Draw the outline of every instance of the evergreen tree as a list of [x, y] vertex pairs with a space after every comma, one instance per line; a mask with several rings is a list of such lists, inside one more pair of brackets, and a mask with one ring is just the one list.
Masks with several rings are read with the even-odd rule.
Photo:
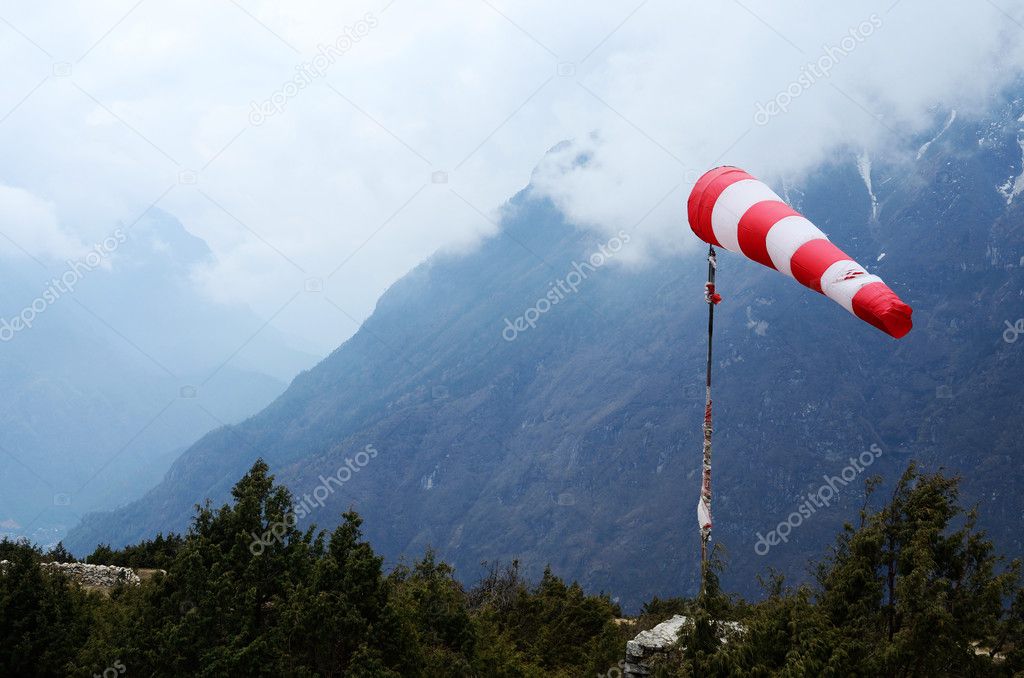
[[4, 559], [8, 561], [0, 574], [0, 675], [22, 675], [61, 676], [69, 673], [80, 648], [88, 637], [90, 616], [99, 599], [68, 582], [62, 574], [39, 564], [40, 552], [32, 546], [7, 542], [4, 547]]
[[154, 629], [143, 662], [172, 672], [199, 675], [273, 675], [286, 669], [285, 648], [270, 642], [290, 591], [310, 577], [314, 563], [310, 553], [311, 533], [300, 533], [289, 518], [293, 504], [287, 489], [274, 485], [266, 464], [260, 459], [232, 490], [234, 503], [213, 511], [209, 504], [199, 507], [189, 534], [174, 558], [166, 578], [160, 579], [146, 610], [146, 627]]
[[402, 623], [389, 601], [388, 589], [382, 573], [382, 560], [361, 537], [361, 517], [349, 511], [332, 534], [325, 548], [319, 537], [309, 552], [317, 557], [307, 579], [296, 581], [281, 626], [281, 642], [288, 646], [294, 670], [302, 665], [321, 676], [372, 675], [367, 671], [380, 671], [379, 675], [415, 670], [418, 658], [411, 629]]
[[862, 515], [862, 526], [855, 530], [849, 525], [819, 573], [820, 605], [832, 624], [847, 632], [841, 646], [850, 661], [869, 674], [887, 676], [926, 676], [944, 672], [981, 676], [993, 670], [993, 662], [975, 653], [975, 643], [989, 644], [1007, 613], [1003, 605], [1014, 592], [1018, 578], [1018, 564], [1006, 564], [994, 552], [993, 544], [976, 527], [976, 513], [963, 510], [958, 503], [958, 479], [937, 474], [922, 474], [912, 463], [898, 482], [888, 503], [878, 513]]
[[767, 599], [749, 609], [742, 620], [744, 632], [719, 654], [721, 661], [704, 666], [704, 675], [736, 674], [814, 676], [1001, 676], [1019, 669], [1019, 658], [1012, 649], [1006, 658], [999, 651], [1020, 646], [1024, 607], [1016, 563], [1007, 563], [995, 554], [993, 545], [976, 526], [976, 515], [958, 504], [958, 479], [937, 474], [923, 474], [912, 463], [898, 482], [889, 500], [877, 512], [866, 509], [877, 481], [868, 481], [868, 496], [857, 527], [847, 524], [828, 556], [817, 568], [817, 586], [786, 591], [781, 577], [770, 578]]
[[461, 586], [454, 578], [454, 572], [449, 565], [437, 561], [433, 551], [429, 548], [422, 559], [416, 562], [412, 569], [400, 565], [391, 575], [390, 582], [400, 614], [410, 621], [422, 650], [421, 670], [423, 676], [469, 675], [476, 648], [476, 633], [467, 608], [467, 597]]
[[69, 563], [74, 563], [79, 562], [71, 553], [67, 551], [62, 542], [59, 542], [43, 555], [42, 560], [44, 562]]

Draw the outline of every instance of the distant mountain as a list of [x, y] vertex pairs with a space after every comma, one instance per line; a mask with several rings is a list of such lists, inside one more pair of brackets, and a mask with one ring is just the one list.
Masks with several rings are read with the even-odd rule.
[[291, 348], [288, 339], [267, 328], [237, 356], [232, 355], [264, 322], [248, 309], [212, 303], [193, 292], [189, 277], [194, 268], [213, 259], [205, 242], [189, 234], [173, 216], [154, 209], [138, 222], [117, 228], [95, 249], [69, 263], [30, 259], [16, 254], [0, 259], [0, 316], [8, 330], [0, 330], [0, 382], [7, 397], [0, 399], [0, 534], [30, 537], [44, 544], [57, 540], [88, 511], [114, 508], [136, 498], [160, 480], [174, 459], [208, 430], [239, 421], [266, 406], [284, 390], [288, 379], [315, 359]]
[[[501, 233], [467, 256], [437, 256], [388, 289], [361, 330], [253, 419], [208, 434], [175, 462], [163, 482], [139, 500], [116, 512], [89, 516], [67, 539], [79, 554], [105, 541], [121, 544], [187, 525], [192, 505], [208, 496], [219, 503], [255, 458], [263, 457], [321, 527], [333, 526], [349, 505], [363, 513], [368, 538], [391, 559], [417, 555], [430, 543], [468, 579], [478, 576], [480, 560], [518, 558], [533, 572], [550, 562], [556, 572], [633, 605], [652, 596], [694, 592], [706, 307], [702, 299], [705, 267], [701, 253], [639, 267], [585, 265], [607, 240], [568, 224], [551, 203], [529, 187], [505, 205]], [[914, 309], [915, 330], [898, 343], [780, 275], [726, 252], [721, 252], [716, 340], [715, 538], [729, 550], [725, 588], [754, 594], [754, 574], [773, 566], [801, 579], [808, 558], [819, 555], [842, 523], [855, 517], [869, 473], [894, 478], [912, 458], [964, 472], [966, 500], [976, 502], [1002, 550], [1023, 553], [1019, 521], [1024, 511], [1024, 401], [1024, 342], [1004, 341], [1005, 322], [1024, 316], [1024, 196], [1009, 190], [1023, 173], [1021, 150], [1023, 101], [1016, 99], [984, 121], [960, 115], [942, 132], [950, 111], [935, 111], [935, 132], [877, 158], [849, 149], [800, 186], [785, 182], [786, 196], [857, 259], [882, 276]], [[820, 508], [763, 557], [755, 551], [759, 535], [771, 532], [831, 476], [841, 476], [853, 457], [876, 448], [881, 454], [828, 508]], [[679, 238], [692, 239], [680, 204]], [[581, 277], [574, 293], [561, 282]]]

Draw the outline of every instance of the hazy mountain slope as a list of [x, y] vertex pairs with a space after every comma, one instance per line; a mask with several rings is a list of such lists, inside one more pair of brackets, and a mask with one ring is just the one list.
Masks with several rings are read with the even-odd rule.
[[[327, 527], [350, 505], [365, 514], [368, 537], [390, 558], [416, 554], [431, 543], [468, 578], [477, 575], [479, 560], [518, 557], [531, 569], [550, 562], [558, 572], [635, 604], [644, 597], [694, 591], [705, 315], [702, 256], [657, 261], [641, 269], [604, 265], [512, 342], [503, 339], [504, 319], [521, 315], [594, 251], [601, 240], [566, 224], [552, 205], [527, 189], [507, 205], [502, 233], [466, 257], [438, 257], [392, 286], [359, 333], [312, 370], [299, 376], [284, 394], [258, 416], [240, 425], [211, 432], [176, 461], [164, 481], [141, 500], [113, 514], [90, 516], [69, 539], [82, 552], [101, 541], [126, 542], [187, 524], [191, 504], [208, 496], [219, 501], [257, 455], [302, 499], [368, 444], [378, 453], [332, 493], [310, 519]], [[1024, 237], [1020, 199], [1009, 203], [997, 187], [1022, 171], [1018, 137], [1024, 105], [1018, 101], [985, 122], [960, 118], [914, 165], [903, 162], [927, 139], [906, 141], [909, 152], [871, 160], [878, 219], [852, 149], [802, 187], [788, 186], [790, 198], [851, 254], [885, 279], [915, 308], [915, 331], [898, 343], [781, 276], [726, 252], [720, 255], [720, 308], [716, 337], [716, 537], [730, 552], [726, 586], [751, 593], [756, 573], [772, 565], [797, 576], [859, 505], [861, 476], [833, 507], [820, 510], [763, 558], [754, 552], [757, 532], [769, 532], [854, 456], [877, 444], [883, 454], [869, 469], [893, 478], [912, 456], [934, 465], [979, 469], [964, 484], [1004, 548], [1019, 553], [1024, 406], [1018, 397], [1024, 347], [1003, 342], [1004, 321], [1022, 316]], [[680, 206], [680, 238], [691, 238]], [[937, 111], [937, 130], [949, 115]]]
[[71, 270], [64, 262], [35, 261], [6, 250], [0, 264], [0, 315], [6, 323], [36, 301], [37, 312], [30, 326], [13, 333], [0, 344], [0, 382], [6, 395], [0, 402], [0, 533], [29, 536], [45, 544], [58, 538], [86, 512], [122, 505], [158, 482], [172, 462], [189, 445], [210, 429], [243, 419], [265, 406], [284, 390], [286, 382], [309, 358], [289, 348], [284, 338], [270, 331], [260, 334], [237, 359], [227, 360], [264, 322], [248, 309], [214, 304], [191, 292], [190, 270], [213, 256], [203, 241], [192, 236], [171, 216], [154, 209], [136, 224], [121, 227], [101, 265], [78, 269], [79, 277], [70, 290], [41, 303], [51, 280]]

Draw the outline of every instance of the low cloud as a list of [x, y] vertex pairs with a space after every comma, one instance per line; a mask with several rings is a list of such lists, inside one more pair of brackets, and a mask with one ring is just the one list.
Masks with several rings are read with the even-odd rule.
[[[537, 174], [537, 185], [577, 222], [611, 232], [647, 215], [639, 235], [657, 243], [659, 252], [672, 242], [697, 244], [688, 234], [683, 204], [697, 176], [720, 164], [736, 164], [769, 181], [797, 180], [841, 149], [850, 148], [869, 153], [909, 144], [909, 138], [943, 123], [951, 109], [979, 113], [991, 95], [1017, 78], [1024, 67], [1024, 31], [1014, 10], [950, 2], [922, 3], [908, 1], [823, 7], [806, 3], [767, 6], [751, 3], [729, 2], [652, 10], [647, 27], [638, 21], [623, 31], [623, 46], [580, 86], [583, 92], [563, 114], [566, 119], [583, 120], [590, 111], [594, 133], [584, 133], [549, 157]], [[669, 201], [661, 202], [664, 191], [679, 186]]]
[[[328, 3], [240, 2], [123, 3], [121, 1], [23, 3], [4, 10], [0, 55], [10, 67], [0, 92], [0, 175], [9, 187], [2, 193], [3, 231], [35, 256], [66, 257], [77, 243], [94, 242], [119, 224], [129, 225], [154, 204], [180, 218], [190, 231], [208, 242], [216, 259], [195, 272], [194, 282], [215, 299], [247, 303], [280, 326], [300, 327], [325, 350], [349, 336], [386, 287], [437, 249], [465, 249], [494, 232], [497, 207], [531, 179], [576, 222], [610, 236], [623, 228], [636, 238], [622, 260], [643, 259], [650, 252], [683, 252], [692, 242], [682, 205], [696, 176], [714, 164], [735, 163], [770, 181], [798, 178], [842, 147], [872, 150], [943, 121], [953, 107], [968, 115], [1024, 66], [1024, 12], [1008, 4], [907, 0], [825, 6], [807, 1], [778, 5], [748, 2], [692, 3], [559, 0]], [[277, 111], [252, 125], [252, 103], [265, 101], [368, 14], [377, 24], [337, 52], [333, 63]], [[845, 50], [824, 76], [783, 97], [808, 67], [835, 45]], [[289, 300], [311, 277], [324, 280], [324, 294], [345, 312], [318, 300]], [[757, 105], [788, 98], [786, 111], [756, 125]], [[843, 41], [874, 15], [880, 25], [848, 51]], [[573, 142], [552, 154], [533, 172], [545, 152], [566, 138]]]
[[24, 189], [0, 184], [0, 241], [0, 255], [13, 256], [27, 254], [34, 257], [60, 260], [77, 256], [83, 249], [82, 243], [77, 241], [74, 236], [64, 231], [58, 223], [54, 205]]

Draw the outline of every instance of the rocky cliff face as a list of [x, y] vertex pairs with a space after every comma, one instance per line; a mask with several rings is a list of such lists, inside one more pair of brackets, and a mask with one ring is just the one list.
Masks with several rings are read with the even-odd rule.
[[[360, 331], [255, 418], [208, 434], [179, 459], [161, 484], [125, 510], [90, 517], [65, 541], [80, 553], [103, 541], [121, 544], [186, 525], [194, 503], [208, 496], [219, 502], [258, 455], [306, 506], [303, 521], [330, 527], [350, 505], [365, 515], [367, 537], [392, 560], [432, 545], [468, 579], [476, 578], [480, 560], [519, 558], [528, 570], [551, 563], [555, 572], [617, 597], [628, 607], [651, 597], [696, 591], [698, 543], [694, 511], [699, 480], [705, 317], [702, 257], [662, 259], [642, 268], [582, 265], [609, 242], [568, 225], [550, 203], [528, 189], [507, 204], [502, 233], [468, 256], [435, 258], [392, 286]], [[914, 160], [921, 138], [881, 158], [843, 154], [801, 186], [786, 185], [787, 196], [852, 255], [884, 278], [915, 310], [915, 330], [897, 343], [772, 271], [722, 252], [718, 286], [725, 298], [716, 317], [716, 540], [728, 548], [724, 588], [756, 593], [755, 574], [773, 566], [798, 578], [859, 506], [862, 482], [871, 473], [895, 478], [911, 458], [965, 472], [964, 499], [975, 503], [1004, 551], [1024, 553], [1018, 526], [1024, 507], [1022, 458], [1024, 343], [1004, 339], [1005, 324], [1024, 315], [1024, 197], [1000, 189], [1023, 172], [1019, 140], [1024, 103], [1015, 99], [983, 121], [960, 116]], [[832, 478], [836, 497], [805, 518], [798, 508]], [[680, 237], [690, 237], [680, 207]], [[872, 464], [852, 462], [872, 450]], [[936, 134], [949, 116], [936, 114]], [[575, 290], [562, 288], [574, 270]], [[358, 456], [370, 444], [378, 454]]]

